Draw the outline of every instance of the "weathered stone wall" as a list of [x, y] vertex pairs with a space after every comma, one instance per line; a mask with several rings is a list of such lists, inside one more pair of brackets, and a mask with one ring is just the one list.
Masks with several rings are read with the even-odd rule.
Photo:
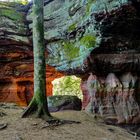
[[[48, 85], [47, 88], [47, 93], [52, 94], [51, 81], [63, 75], [69, 75], [73, 74], [79, 76], [83, 79], [81, 86], [83, 90], [84, 97], [88, 97], [89, 98], [84, 99], [84, 108], [87, 103], [91, 101], [88, 94], [86, 82], [88, 78], [88, 73], [92, 71], [97, 78], [105, 79], [112, 72], [121, 81], [120, 77], [126, 73], [130, 73], [139, 79], [140, 65], [140, 31], [139, 27], [140, 23], [140, 2], [137, 0], [67, 0], [45, 0], [44, 9], [45, 41], [46, 45], [46, 59], [47, 69], [46, 73]], [[32, 3], [26, 6], [15, 4], [0, 3], [0, 16], [1, 20], [0, 27], [0, 83], [1, 90], [0, 97], [0, 101], [13, 101], [25, 105], [26, 103], [24, 99], [27, 95], [28, 103], [31, 97], [33, 88], [33, 58], [32, 35]], [[137, 90], [133, 96], [138, 100], [132, 100], [139, 105], [140, 98]], [[133, 89], [139, 89], [138, 79]], [[122, 91], [124, 91], [125, 85], [121, 84]], [[139, 112], [138, 109], [136, 117], [139, 119]], [[108, 99], [108, 96], [104, 97]], [[132, 89], [132, 87], [128, 88]]]
[[[3, 102], [14, 102], [22, 106], [26, 106], [28, 104], [32, 97], [33, 93], [33, 50], [31, 38], [31, 32], [28, 26], [28, 20], [27, 22], [26, 17], [29, 7], [30, 9], [30, 5], [26, 6], [21, 5], [19, 4], [11, 3], [7, 3], [1, 2], [0, 5], [0, 20], [1, 18], [0, 27], [0, 101]], [[52, 83], [51, 83], [55, 78], [60, 77], [63, 75], [55, 70], [54, 68], [48, 65], [47, 66], [46, 76], [47, 78], [47, 83], [46, 87], [47, 91], [47, 95], [52, 95]], [[46, 54], [47, 56], [47, 52], [46, 50]]]

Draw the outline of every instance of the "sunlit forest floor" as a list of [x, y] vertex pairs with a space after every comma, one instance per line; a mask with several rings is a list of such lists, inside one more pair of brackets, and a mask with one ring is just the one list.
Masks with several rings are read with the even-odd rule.
[[46, 127], [44, 129], [45, 123], [46, 122], [40, 119], [24, 118], [24, 119], [20, 117], [23, 111], [23, 108], [18, 107], [12, 104], [6, 104], [4, 105], [0, 105], [0, 126], [2, 126], [2, 124], [7, 124], [7, 127], [0, 129], [0, 140], [135, 140], [134, 136], [130, 134], [124, 129], [117, 127], [109, 125], [104, 124], [102, 120], [98, 118], [94, 119], [93, 116], [91, 116], [83, 111], [66, 111], [54, 113], [52, 115], [59, 118], [64, 119], [78, 121], [82, 122], [78, 124], [66, 124], [58, 126], [54, 126]]

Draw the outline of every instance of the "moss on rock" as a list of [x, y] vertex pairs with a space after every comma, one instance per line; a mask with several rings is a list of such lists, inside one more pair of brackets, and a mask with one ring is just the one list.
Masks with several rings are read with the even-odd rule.
[[13, 20], [20, 21], [24, 20], [23, 19], [22, 16], [23, 18], [23, 15], [15, 10], [16, 9], [11, 8], [7, 8], [3, 7], [5, 8], [0, 8], [0, 16], [2, 17], [3, 16]]
[[76, 29], [77, 23], [75, 23], [71, 24], [68, 28], [68, 31], [72, 31]]
[[79, 56], [79, 50], [80, 50], [75, 44], [68, 41], [66, 41], [62, 43], [64, 51], [64, 53], [68, 60], [69, 61]]
[[83, 45], [87, 48], [90, 48], [95, 46], [96, 41], [96, 37], [92, 35], [86, 35], [82, 37], [80, 41], [81, 45]]
[[90, 12], [90, 9], [92, 5], [92, 4], [96, 2], [96, 0], [87, 0], [86, 10], [86, 14], [87, 16]]
[[15, 41], [19, 41], [29, 43], [29, 39], [27, 35], [29, 33], [28, 26], [26, 23], [25, 25], [26, 21], [26, 17], [27, 7], [19, 3], [13, 2], [0, 2], [0, 18], [1, 22], [0, 23], [0, 27], [2, 30], [1, 29], [0, 33], [5, 35], [4, 38], [6, 39], [10, 39]]

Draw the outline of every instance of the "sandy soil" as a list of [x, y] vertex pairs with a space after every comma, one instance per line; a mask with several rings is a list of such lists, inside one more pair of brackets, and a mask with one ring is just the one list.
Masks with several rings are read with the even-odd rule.
[[7, 128], [0, 130], [0, 140], [135, 140], [135, 138], [125, 130], [118, 127], [113, 126], [109, 126], [103, 123], [101, 119], [97, 118], [96, 120], [91, 116], [83, 111], [65, 111], [61, 112], [53, 113], [53, 116], [63, 119], [66, 119], [78, 121], [82, 122], [79, 124], [67, 124], [55, 127], [52, 127], [42, 128], [45, 124], [45, 122], [40, 119], [36, 119], [28, 118], [24, 119], [20, 118], [21, 115], [23, 111], [21, 108], [11, 105], [7, 107], [1, 107], [0, 105], [0, 112], [3, 112], [7, 114], [6, 116], [1, 115], [0, 120], [0, 124], [4, 123], [8, 124]]

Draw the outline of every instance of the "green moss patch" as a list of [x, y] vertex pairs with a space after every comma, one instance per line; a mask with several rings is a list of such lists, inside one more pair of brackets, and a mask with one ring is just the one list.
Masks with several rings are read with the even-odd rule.
[[3, 16], [13, 20], [20, 21], [24, 20], [23, 19], [22, 16], [23, 18], [23, 15], [12, 8], [9, 8], [3, 7], [1, 8], [0, 9], [0, 16]]
[[7, 7], [7, 8], [15, 6], [17, 4], [14, 2], [0, 2], [0, 7]]
[[68, 29], [68, 31], [72, 31], [76, 29], [77, 25], [77, 23], [74, 23], [70, 25]]
[[86, 36], [82, 37], [80, 41], [81, 45], [83, 45], [87, 48], [90, 48], [95, 46], [96, 41], [96, 37], [92, 35], [84, 35]]
[[69, 61], [79, 56], [79, 47], [78, 47], [74, 44], [68, 41], [62, 43], [65, 55]]
[[91, 5], [97, 1], [95, 0], [87, 0], [88, 2], [86, 8], [86, 14], [87, 16], [90, 12]]

